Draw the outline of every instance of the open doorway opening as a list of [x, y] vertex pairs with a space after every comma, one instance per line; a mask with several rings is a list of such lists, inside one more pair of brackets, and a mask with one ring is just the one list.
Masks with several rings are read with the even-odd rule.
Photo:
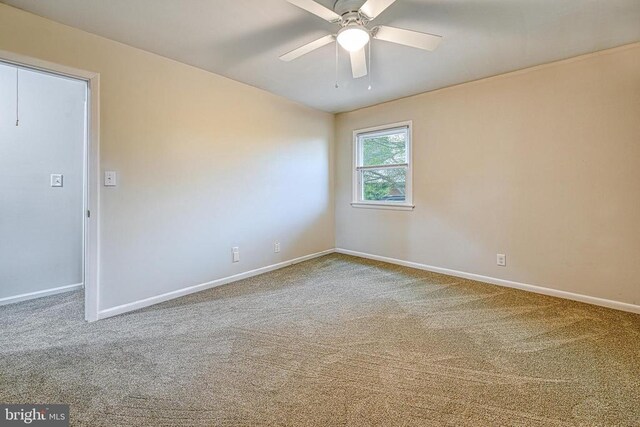
[[84, 289], [86, 320], [96, 320], [98, 316], [97, 285], [98, 212], [97, 149], [97, 119], [97, 114], [90, 110], [98, 105], [91, 101], [92, 90], [97, 91], [97, 75], [83, 72], [66, 72], [57, 66], [42, 67], [43, 62], [0, 52], [0, 170], [0, 306], [65, 292], [80, 292]]

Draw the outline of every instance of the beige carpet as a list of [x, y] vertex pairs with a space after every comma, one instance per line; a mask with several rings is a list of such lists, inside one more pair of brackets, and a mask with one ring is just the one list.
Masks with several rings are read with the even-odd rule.
[[640, 426], [640, 316], [431, 273], [339, 255], [329, 256], [94, 324], [82, 322], [82, 294], [68, 294], [0, 308], [0, 402], [71, 403], [73, 425], [100, 426], [233, 426], [238, 425], [359, 426], [549, 426], [572, 425], [599, 426]]

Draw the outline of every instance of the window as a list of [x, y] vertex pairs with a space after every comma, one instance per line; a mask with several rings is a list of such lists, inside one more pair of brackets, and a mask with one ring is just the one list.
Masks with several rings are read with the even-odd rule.
[[411, 139], [412, 122], [405, 122], [373, 128], [354, 131], [354, 170], [353, 189], [354, 193], [352, 206], [357, 207], [409, 210], [413, 209], [412, 200]]

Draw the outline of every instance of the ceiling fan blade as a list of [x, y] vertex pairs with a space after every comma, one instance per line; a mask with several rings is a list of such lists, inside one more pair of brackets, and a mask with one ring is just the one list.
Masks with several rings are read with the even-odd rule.
[[361, 7], [360, 12], [365, 15], [368, 19], [370, 21], [374, 19], [387, 9], [387, 8], [397, 0], [367, 0], [365, 4]]
[[350, 53], [352, 72], [354, 78], [358, 78], [366, 76], [368, 73], [366, 62], [366, 57], [365, 50], [364, 48]]
[[334, 23], [340, 22], [342, 19], [340, 15], [329, 9], [312, 0], [286, 0], [290, 3], [315, 15], [329, 22]]
[[373, 38], [377, 39], [404, 45], [425, 50], [432, 51], [436, 49], [442, 39], [442, 36], [425, 33], [409, 30], [385, 26], [379, 26]]
[[279, 57], [281, 60], [287, 62], [291, 61], [306, 54], [333, 42], [335, 39], [335, 35], [328, 35], [323, 37], [293, 50]]

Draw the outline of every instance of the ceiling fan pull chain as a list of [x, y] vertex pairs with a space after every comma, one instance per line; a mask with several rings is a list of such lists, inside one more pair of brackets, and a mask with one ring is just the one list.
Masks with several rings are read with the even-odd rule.
[[368, 44], [368, 77], [369, 81], [368, 90], [371, 90], [372, 88], [371, 82], [372, 80], [371, 74], [372, 76], [371, 59], [371, 39]]
[[336, 38], [335, 47], [335, 87], [336, 89], [339, 88], [338, 79], [338, 64], [339, 52], [339, 48], [337, 39]]
[[20, 68], [16, 67], [16, 126], [19, 126], [19, 69]]

